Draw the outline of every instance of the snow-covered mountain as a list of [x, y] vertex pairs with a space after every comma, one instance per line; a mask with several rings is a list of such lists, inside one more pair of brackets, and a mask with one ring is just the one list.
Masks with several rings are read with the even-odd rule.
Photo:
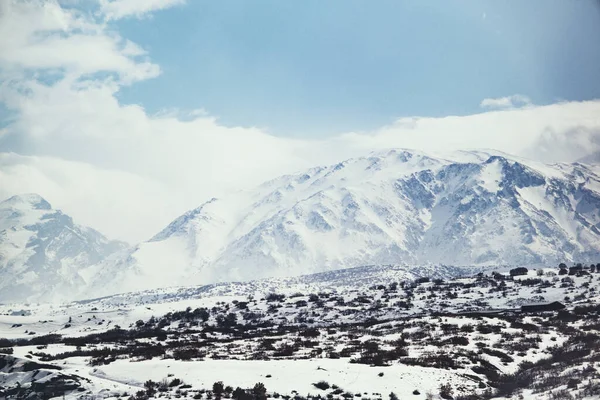
[[554, 264], [560, 261], [600, 261], [600, 167], [576, 163], [547, 165], [520, 159], [496, 152], [464, 151], [442, 156], [433, 156], [414, 151], [392, 150], [274, 179], [250, 191], [241, 192], [227, 198], [213, 199], [179, 217], [151, 239], [133, 248], [124, 256], [111, 259], [88, 271], [93, 287], [101, 287], [103, 293], [145, 289], [170, 285], [183, 285], [299, 275], [370, 264], [510, 265], [547, 263]]
[[124, 248], [126, 244], [115, 241], [110, 241], [93, 229], [74, 224], [72, 218], [58, 210], [54, 210], [49, 203], [37, 194], [27, 194], [12, 197], [0, 203], [0, 301], [19, 301], [69, 298], [86, 284], [79, 274], [81, 269], [104, 260], [106, 256]]

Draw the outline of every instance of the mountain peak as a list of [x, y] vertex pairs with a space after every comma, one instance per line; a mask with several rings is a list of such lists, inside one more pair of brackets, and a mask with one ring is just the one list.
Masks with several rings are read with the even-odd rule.
[[0, 270], [2, 274], [0, 281], [0, 301], [21, 301], [62, 299], [66, 296], [73, 296], [86, 282], [80, 272], [125, 247], [123, 243], [111, 241], [95, 230], [75, 224], [70, 216], [52, 209], [50, 203], [37, 194], [20, 194], [0, 202]]
[[469, 150], [431, 155], [407, 149], [393, 149], [373, 152], [369, 155], [276, 178], [258, 187], [192, 210], [177, 219], [150, 241], [102, 266], [103, 274], [96, 279], [95, 286], [114, 291], [125, 291], [169, 285], [234, 281], [317, 272], [364, 265], [406, 264], [423, 265], [518, 265], [596, 259], [600, 253], [600, 235], [595, 228], [600, 226], [600, 178], [589, 170], [573, 166], [544, 164], [486, 150]]
[[34, 193], [27, 193], [13, 196], [1, 202], [0, 203], [0, 207], [3, 208], [31, 209], [48, 210], [52, 208], [49, 202], [42, 197], [38, 194]]

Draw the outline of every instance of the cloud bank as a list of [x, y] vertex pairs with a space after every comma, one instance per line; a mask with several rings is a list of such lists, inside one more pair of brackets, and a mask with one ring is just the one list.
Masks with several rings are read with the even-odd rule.
[[101, 10], [107, 19], [119, 19], [129, 17], [135, 17], [140, 18], [152, 12], [162, 10], [177, 5], [181, 5], [185, 3], [185, 0], [100, 0]]
[[480, 106], [485, 109], [508, 109], [521, 107], [533, 105], [530, 98], [526, 96], [518, 94], [514, 95], [497, 98], [486, 98], [481, 101]]
[[100, 0], [92, 10], [64, 6], [58, 1], [16, 1], [0, 2], [0, 101], [11, 115], [0, 123], [0, 199], [21, 192], [37, 192], [84, 224], [89, 225], [113, 237], [133, 242], [146, 239], [183, 212], [214, 196], [253, 186], [276, 176], [390, 147], [416, 148], [427, 151], [443, 151], [468, 148], [490, 148], [547, 162], [574, 161], [600, 151], [600, 101], [570, 102], [535, 107], [526, 97], [517, 95], [499, 99], [485, 99], [480, 105], [489, 111], [474, 115], [437, 118], [421, 117], [402, 118], [387, 126], [368, 132], [351, 132], [319, 140], [306, 140], [275, 137], [255, 127], [225, 126], [212, 116], [197, 111], [148, 114], [141, 105], [119, 103], [116, 96], [123, 86], [160, 75], [160, 68], [145, 50], [120, 35], [108, 21], [121, 18], [147, 16], [151, 12], [183, 3], [179, 1]]

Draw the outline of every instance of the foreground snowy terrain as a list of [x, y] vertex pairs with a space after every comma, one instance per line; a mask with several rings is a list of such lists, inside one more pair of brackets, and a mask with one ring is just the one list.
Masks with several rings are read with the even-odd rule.
[[[471, 276], [448, 279], [407, 276], [401, 267], [374, 266], [296, 278], [152, 290], [64, 304], [7, 304], [0, 306], [0, 394], [6, 397], [89, 399], [96, 398], [132, 398], [259, 399], [270, 398], [387, 399], [392, 393], [399, 398], [490, 398], [508, 396], [530, 398], [598, 398], [600, 394], [600, 341], [599, 306], [600, 274], [595, 267], [545, 268], [507, 272], [463, 270]], [[550, 309], [526, 307], [533, 303], [542, 303]]]

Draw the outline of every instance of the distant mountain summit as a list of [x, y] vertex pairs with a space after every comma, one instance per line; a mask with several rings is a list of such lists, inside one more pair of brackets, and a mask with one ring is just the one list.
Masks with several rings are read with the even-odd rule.
[[444, 156], [435, 156], [409, 150], [390, 150], [274, 179], [252, 190], [241, 192], [227, 198], [213, 199], [179, 217], [151, 239], [132, 248], [122, 256], [111, 258], [93, 269], [92, 286], [102, 293], [144, 289], [169, 285], [194, 284], [307, 274], [363, 265], [386, 264], [423, 265], [516, 265], [546, 263], [553, 265], [560, 261], [600, 262], [600, 167], [581, 164], [542, 164], [491, 151], [463, 151]]
[[28, 210], [26, 209], [46, 210], [50, 210], [52, 206], [48, 202], [39, 195], [34, 193], [30, 193], [28, 194], [16, 195], [0, 203], [3, 210], [9, 209]]
[[71, 217], [51, 208], [51, 204], [37, 194], [25, 194], [14, 196], [0, 203], [0, 301], [14, 301], [47, 300], [70, 298], [86, 285], [79, 272], [84, 268], [104, 260], [107, 256], [125, 248], [125, 243], [109, 240], [95, 230], [75, 224]]

